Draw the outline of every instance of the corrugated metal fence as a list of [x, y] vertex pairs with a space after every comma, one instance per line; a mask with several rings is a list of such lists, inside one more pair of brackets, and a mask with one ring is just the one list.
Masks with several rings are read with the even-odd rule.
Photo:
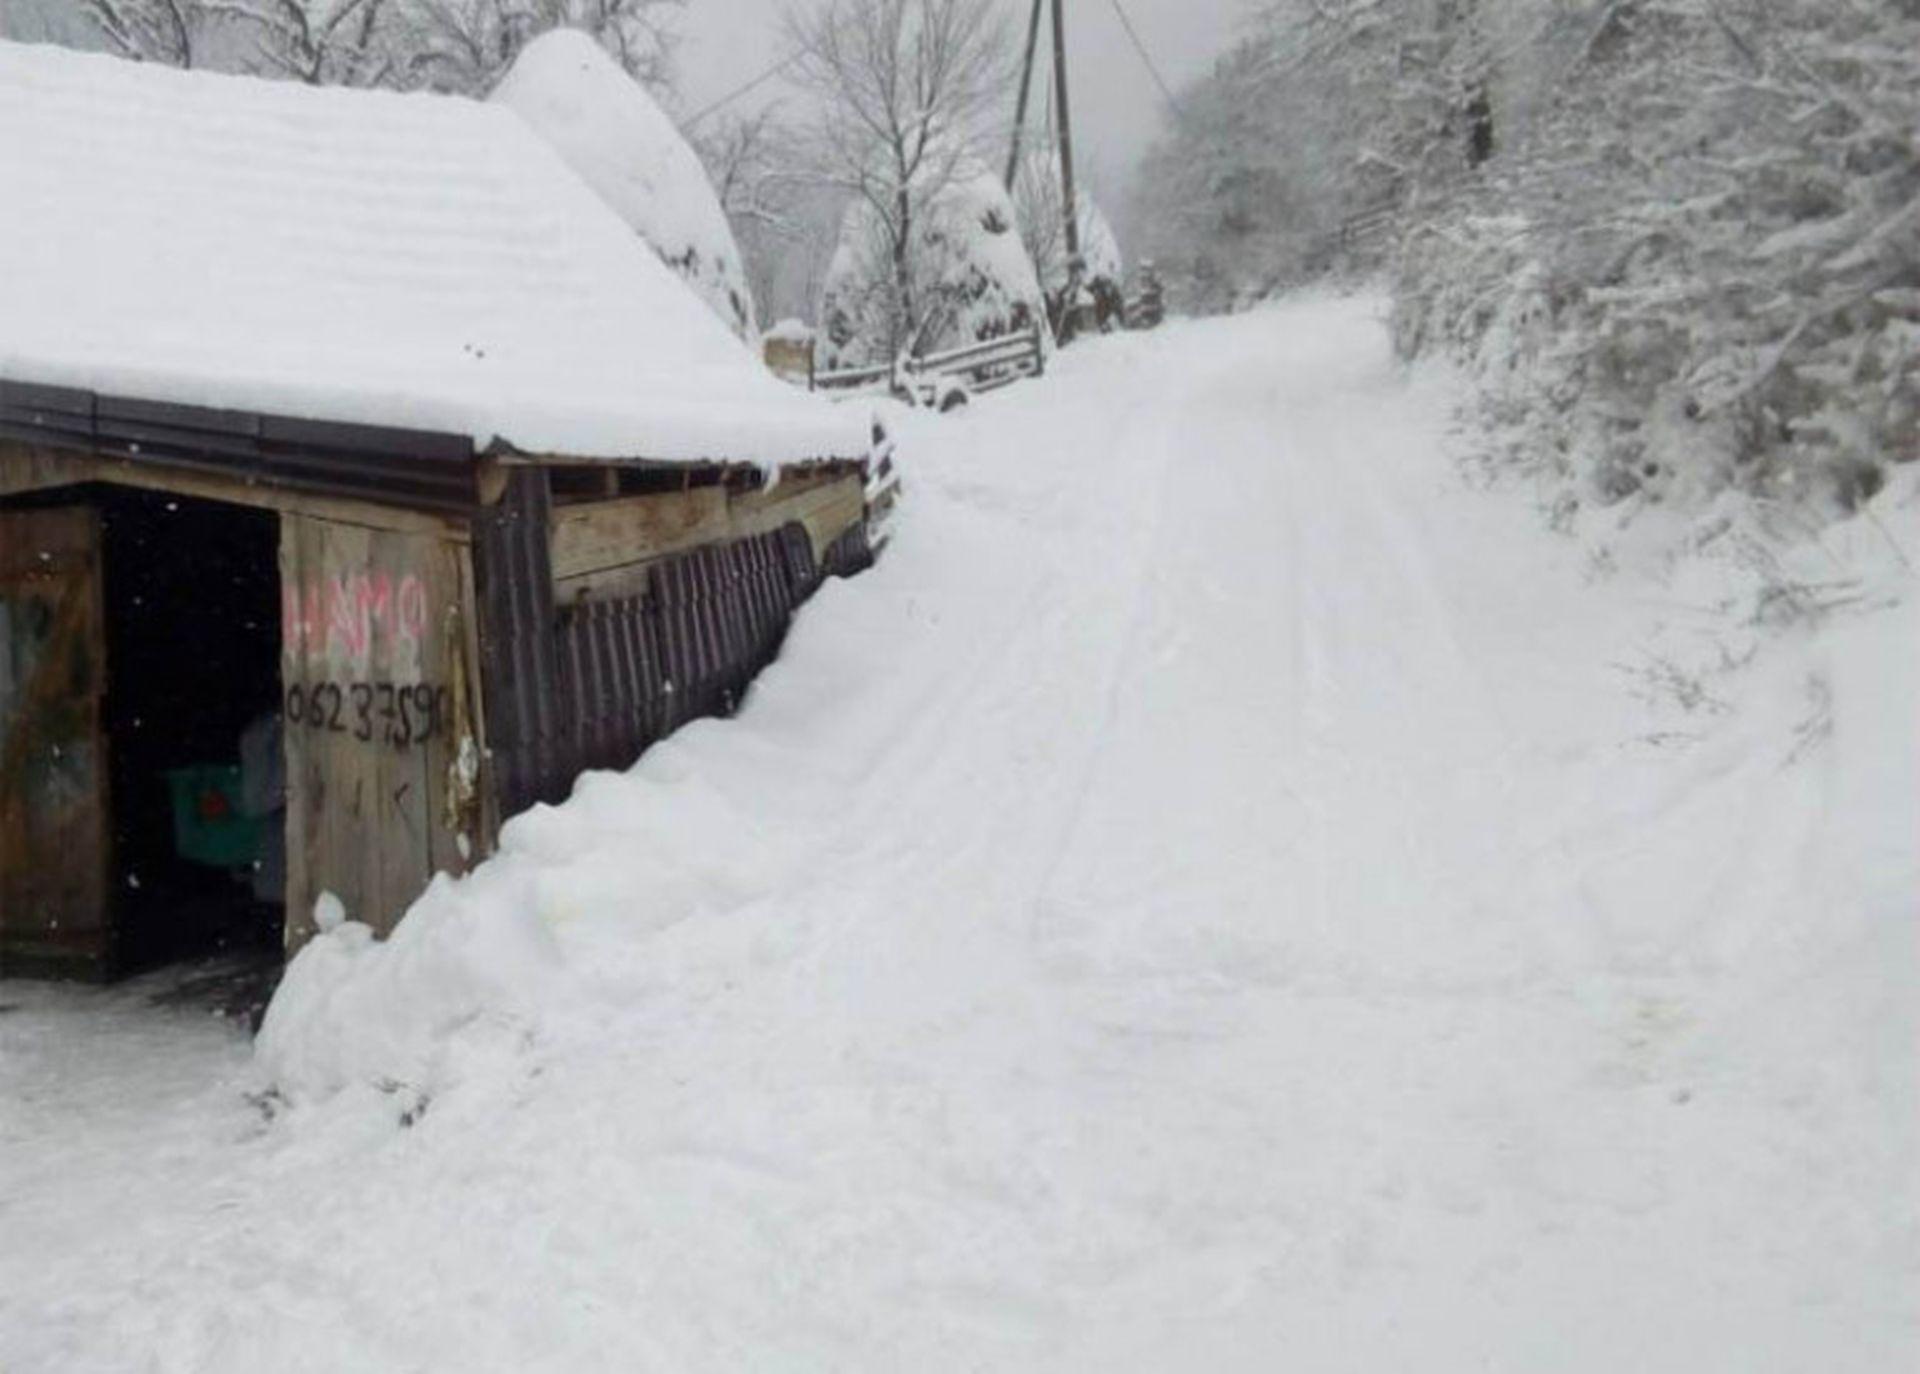
[[[696, 717], [732, 714], [753, 679], [777, 654], [793, 611], [829, 575], [848, 575], [871, 563], [864, 523], [855, 523], [826, 550], [817, 565], [805, 527], [792, 522], [779, 530], [662, 559], [650, 567], [642, 592], [557, 608], [537, 608], [482, 586], [482, 606], [501, 632], [523, 644], [497, 654], [488, 709], [491, 750], [504, 816], [535, 802], [561, 800], [582, 769], [629, 767], [646, 747]], [[545, 530], [545, 520], [499, 520], [493, 530], [509, 544]], [[483, 536], [477, 562], [483, 565], [510, 554]], [[533, 642], [542, 639], [550, 646], [550, 670]], [[535, 551], [522, 550], [509, 561], [523, 568]]]

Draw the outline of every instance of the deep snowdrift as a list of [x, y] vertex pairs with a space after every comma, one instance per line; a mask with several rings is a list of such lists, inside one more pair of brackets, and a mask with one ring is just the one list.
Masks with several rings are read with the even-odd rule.
[[[1399, 381], [1365, 302], [1322, 302], [1095, 342], [960, 417], [900, 416], [911, 497], [880, 567], [822, 590], [736, 720], [692, 724], [624, 776], [591, 775], [569, 803], [515, 820], [498, 860], [429, 894], [383, 947], [344, 927], [295, 961], [251, 1069], [196, 1093], [161, 1054], [77, 1053], [39, 1000], [0, 1022], [0, 1365], [10, 1368], [943, 1369], [1908, 1370], [1920, 1348], [1916, 1287], [1916, 719], [1920, 514], [1910, 482], [1807, 554], [1860, 579], [1851, 600], [1774, 631], [1741, 668], [1749, 566], [1707, 553], [1668, 573], [1599, 577], [1515, 497], [1463, 490], [1440, 450], [1447, 396]], [[265, 1123], [233, 1090], [275, 1082]], [[178, 1053], [236, 1072], [183, 1029]]]

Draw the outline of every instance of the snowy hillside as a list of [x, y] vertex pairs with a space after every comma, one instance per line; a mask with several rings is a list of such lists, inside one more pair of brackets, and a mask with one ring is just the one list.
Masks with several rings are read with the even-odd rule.
[[[567, 804], [512, 821], [500, 858], [427, 894], [385, 946], [348, 923], [296, 958], [259, 1043], [142, 993], [0, 986], [0, 1369], [31, 1370], [1593, 1371], [1906, 1371], [1920, 1355], [1920, 951], [1914, 919], [1920, 825], [1920, 496], [1910, 472], [1814, 547], [1761, 564], [1712, 548], [1654, 571], [1547, 531], [1522, 492], [1466, 489], [1444, 449], [1454, 382], [1396, 372], [1377, 300], [1323, 300], [1086, 343], [1035, 381], [950, 415], [897, 418], [909, 498], [878, 568], [821, 590], [736, 720], [693, 723], [624, 775], [588, 775]], [[1783, 623], [1765, 590], [1840, 579], [1848, 590]]]
[[648, 93], [613, 61], [589, 35], [574, 29], [554, 29], [529, 42], [489, 98], [516, 111], [660, 255], [743, 340], [757, 337], [754, 308], [742, 258], [721, 204], [696, 153]]

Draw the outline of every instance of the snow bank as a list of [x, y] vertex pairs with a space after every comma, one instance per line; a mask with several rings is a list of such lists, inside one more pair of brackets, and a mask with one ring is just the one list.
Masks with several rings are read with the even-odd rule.
[[[650, 956], [645, 937], [703, 915], [714, 915], [777, 892], [784, 877], [805, 862], [810, 827], [753, 815], [754, 793], [783, 791], [754, 745], [698, 722], [656, 746], [627, 774], [587, 773], [563, 807], [538, 806], [505, 825], [499, 853], [463, 879], [438, 878], [382, 943], [351, 919], [316, 937], [292, 959], [258, 1037], [258, 1062], [279, 1096], [300, 1105], [377, 1088], [414, 1110], [470, 1082], [469, 1064], [491, 1065], [477, 1086], [484, 1096], [502, 1077], [499, 1059], [524, 1063], [543, 1035], [595, 1004], [595, 989], [607, 984], [624, 1000]], [[789, 653], [757, 681], [752, 698], [763, 715], [823, 704], [820, 686], [785, 683], [797, 663], [847, 690], [859, 673], [878, 670], [873, 644], [845, 628]], [[830, 583], [815, 597], [835, 601], [838, 584]]]
[[416, 1110], [464, 1077], [459, 1055], [477, 1038], [531, 1032], [542, 992], [553, 985], [562, 967], [551, 935], [536, 915], [535, 895], [502, 864], [464, 885], [442, 877], [417, 901], [389, 940], [377, 942], [370, 928], [356, 921], [329, 922], [290, 964], [260, 1030], [255, 1053], [281, 1094], [293, 1100], [324, 1099], [345, 1091], [372, 1088], [395, 1095], [401, 1110]]
[[780, 384], [513, 111], [460, 98], [323, 88], [173, 69], [49, 47], [0, 42], [0, 264], [0, 378], [222, 408], [447, 431], [532, 452], [592, 457], [783, 462], [866, 452], [861, 419]]
[[553, 29], [528, 42], [488, 99], [517, 112], [697, 293], [737, 336], [748, 341], [755, 333], [754, 308], [741, 254], [721, 204], [696, 153], [658, 104], [588, 34], [574, 29]]

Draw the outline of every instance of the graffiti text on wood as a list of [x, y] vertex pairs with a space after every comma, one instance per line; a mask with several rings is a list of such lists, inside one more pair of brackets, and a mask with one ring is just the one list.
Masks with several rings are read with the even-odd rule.
[[401, 750], [423, 744], [449, 732], [452, 702], [449, 687], [424, 684], [400, 684], [390, 681], [324, 681], [312, 684], [293, 684], [286, 691], [285, 718], [289, 725], [350, 736], [363, 743], [379, 743]]
[[285, 590], [283, 624], [285, 651], [294, 662], [311, 656], [362, 675], [376, 665], [395, 678], [417, 676], [421, 643], [428, 620], [428, 598], [423, 580], [416, 574], [393, 575], [375, 570], [310, 579], [304, 586], [289, 584]]

